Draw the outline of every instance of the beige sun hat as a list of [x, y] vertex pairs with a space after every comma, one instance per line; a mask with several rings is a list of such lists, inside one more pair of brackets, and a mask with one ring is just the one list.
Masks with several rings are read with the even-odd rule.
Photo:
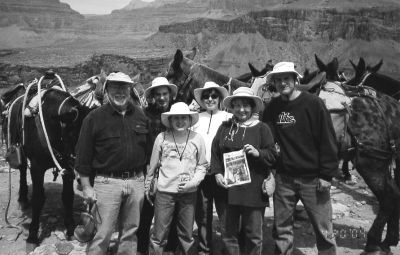
[[169, 128], [171, 127], [170, 125], [169, 118], [170, 116], [179, 115], [187, 115], [191, 116], [191, 126], [195, 125], [198, 121], [199, 120], [199, 116], [198, 112], [190, 111], [189, 106], [183, 102], [177, 102], [171, 106], [170, 111], [161, 114], [161, 121], [163, 125]]
[[164, 86], [168, 87], [170, 89], [172, 96], [173, 99], [175, 99], [177, 95], [177, 86], [173, 84], [170, 84], [166, 78], [164, 77], [155, 77], [157, 78], [153, 79], [151, 86], [145, 90], [145, 97], [147, 98], [151, 97], [152, 91], [153, 90], [156, 88]]
[[263, 110], [263, 103], [261, 98], [255, 95], [252, 89], [247, 87], [239, 87], [239, 88], [235, 90], [231, 96], [227, 96], [224, 100], [223, 103], [224, 107], [232, 111], [232, 107], [231, 103], [233, 99], [240, 98], [247, 98], [252, 100], [255, 104], [255, 108], [251, 110], [254, 112], [258, 112]]
[[266, 77], [267, 81], [267, 82], [271, 82], [271, 80], [275, 74], [286, 73], [294, 73], [297, 77], [297, 79], [301, 79], [303, 77], [295, 70], [294, 63], [292, 62], [279, 62], [274, 66], [272, 71], [268, 73]]
[[216, 83], [211, 81], [209, 81], [205, 83], [203, 88], [198, 88], [194, 90], [194, 95], [195, 99], [200, 106], [204, 109], [206, 108], [206, 107], [201, 97], [204, 91], [209, 90], [215, 89], [216, 90], [220, 93], [220, 101], [222, 102], [224, 98], [225, 98], [228, 96], [228, 92], [224, 87], [220, 86]]
[[134, 84], [134, 83], [130, 77], [126, 74], [121, 72], [111, 72], [106, 78], [103, 88], [103, 94], [105, 93], [106, 87], [109, 81], [110, 82], [118, 82], [122, 84]]

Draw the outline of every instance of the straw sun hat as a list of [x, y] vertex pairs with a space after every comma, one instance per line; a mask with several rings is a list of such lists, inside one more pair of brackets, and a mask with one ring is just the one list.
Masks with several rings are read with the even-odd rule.
[[263, 103], [260, 97], [254, 95], [254, 93], [251, 88], [245, 87], [239, 87], [239, 88], [235, 90], [231, 96], [228, 96], [224, 99], [223, 104], [227, 109], [232, 110], [232, 106], [231, 104], [232, 100], [236, 99], [237, 98], [245, 98], [249, 99], [253, 101], [255, 105], [253, 109], [251, 110], [254, 112], [258, 112], [263, 110]]
[[190, 110], [188, 105], [183, 102], [177, 102], [171, 106], [170, 111], [161, 114], [161, 121], [163, 125], [169, 128], [171, 127], [170, 125], [169, 118], [170, 116], [181, 115], [186, 115], [191, 116], [191, 126], [195, 125], [198, 121], [199, 119], [199, 115], [197, 112], [191, 111]]
[[145, 97], [148, 98], [152, 96], [152, 91], [157, 88], [160, 87], [164, 86], [169, 88], [171, 92], [172, 98], [175, 99], [177, 95], [177, 86], [173, 84], [170, 84], [166, 78], [164, 77], [155, 77], [157, 78], [153, 79], [151, 86], [145, 90]]
[[194, 95], [195, 99], [200, 106], [204, 109], [206, 109], [206, 107], [201, 97], [202, 97], [203, 92], [207, 90], [210, 90], [214, 89], [218, 91], [220, 95], [220, 100], [222, 103], [222, 100], [228, 96], [228, 92], [225, 88], [220, 86], [214, 82], [210, 81], [209, 81], [205, 83], [203, 88], [198, 88], [194, 90]]

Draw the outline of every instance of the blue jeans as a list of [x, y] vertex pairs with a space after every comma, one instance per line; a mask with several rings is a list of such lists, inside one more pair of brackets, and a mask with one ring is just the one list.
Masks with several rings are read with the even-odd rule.
[[332, 217], [332, 208], [329, 190], [322, 192], [317, 191], [318, 178], [311, 178], [293, 177], [276, 173], [275, 177], [276, 181], [276, 187], [274, 195], [274, 222], [273, 235], [275, 242], [275, 254], [280, 254], [289, 255], [293, 253], [293, 217], [295, 206], [300, 198], [304, 206], [315, 232], [318, 251], [319, 255], [336, 255], [336, 245], [333, 232]]
[[212, 232], [213, 210], [213, 205], [212, 184], [216, 185], [215, 182], [215, 175], [206, 175], [204, 179], [201, 183], [198, 189], [197, 194], [197, 199], [195, 215], [195, 220], [198, 227], [198, 236], [199, 240], [198, 245], [198, 254], [211, 254], [212, 248]]
[[140, 220], [140, 213], [144, 198], [144, 178], [143, 174], [139, 174], [129, 179], [125, 179], [109, 178], [100, 176], [96, 176], [94, 183], [94, 189], [96, 193], [98, 213], [94, 213], [98, 223], [97, 228], [97, 232], [93, 240], [87, 244], [87, 254], [92, 254], [97, 255], [102, 254], [106, 254], [108, 249], [111, 237], [118, 222], [119, 237], [118, 254], [136, 254], [137, 246], [137, 241], [136, 232], [138, 228]]
[[[262, 247], [263, 235], [262, 230], [265, 207], [251, 207], [235, 205], [228, 205], [226, 210], [225, 229], [226, 233], [222, 237], [227, 254], [232, 255], [238, 255], [242, 253], [247, 254], [254, 254], [261, 255], [262, 251]], [[239, 234], [243, 234], [244, 239], [243, 242], [239, 243]], [[239, 245], [244, 245], [244, 247], [240, 247]]]
[[197, 192], [185, 193], [169, 193], [157, 191], [154, 204], [155, 208], [154, 225], [153, 231], [150, 239], [152, 250], [150, 254], [162, 255], [163, 252], [166, 245], [171, 226], [171, 224], [174, 214], [176, 215], [176, 221], [177, 232], [182, 254], [188, 254], [194, 245], [193, 232], [194, 217]]

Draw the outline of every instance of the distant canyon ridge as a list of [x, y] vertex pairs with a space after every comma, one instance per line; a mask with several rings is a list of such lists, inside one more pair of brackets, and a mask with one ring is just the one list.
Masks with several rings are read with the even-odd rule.
[[196, 60], [228, 75], [235, 76], [248, 71], [247, 62], [250, 62], [261, 69], [270, 58], [274, 62], [286, 60], [295, 62], [302, 72], [305, 68], [315, 69], [314, 53], [327, 62], [334, 57], [338, 57], [341, 68], [350, 75], [352, 71], [348, 60], [357, 61], [362, 55], [372, 66], [382, 58], [384, 62], [381, 72], [400, 80], [400, 2], [396, 0], [373, 1], [369, 0], [358, 1], [344, 0], [233, 0], [157, 0], [150, 3], [137, 0], [133, 0], [123, 9], [115, 10], [109, 15], [82, 15], [58, 0], [2, 0], [0, 6], [0, 88], [13, 83], [30, 79], [50, 66], [61, 73], [64, 72], [70, 85], [78, 84], [84, 79], [99, 72], [101, 68], [111, 68], [117, 66], [133, 75], [137, 72], [143, 72], [143, 82], [148, 83], [154, 75], [161, 75], [178, 47], [184, 50], [199, 47], [199, 54]]

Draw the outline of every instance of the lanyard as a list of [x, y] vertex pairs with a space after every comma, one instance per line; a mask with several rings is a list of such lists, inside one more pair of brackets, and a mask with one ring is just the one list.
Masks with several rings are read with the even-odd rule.
[[174, 132], [172, 131], [173, 140], [174, 140], [175, 147], [179, 156], [179, 160], [181, 161], [185, 150], [188, 143], [188, 141], [190, 134], [190, 130], [189, 128], [187, 137], [184, 148], [182, 152], [183, 153], [180, 153], [178, 147], [174, 136]]

